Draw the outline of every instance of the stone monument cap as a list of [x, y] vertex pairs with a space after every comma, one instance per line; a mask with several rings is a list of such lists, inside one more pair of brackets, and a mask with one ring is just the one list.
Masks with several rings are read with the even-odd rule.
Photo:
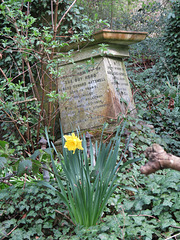
[[104, 43], [112, 43], [122, 45], [129, 45], [140, 42], [141, 41], [145, 39], [148, 33], [146, 32], [127, 31], [116, 30], [103, 29], [93, 34], [93, 37], [95, 41], [91, 43], [97, 44], [98, 42], [98, 44], [103, 42]]
[[146, 32], [127, 31], [117, 30], [104, 29], [96, 32], [92, 35], [92, 39], [94, 39], [94, 41], [84, 41], [77, 43], [78, 42], [71, 43], [67, 46], [63, 46], [65, 47], [61, 48], [61, 51], [67, 51], [71, 49], [75, 49], [74, 50], [82, 48], [96, 45], [104, 43], [110, 44], [114, 44], [124, 46], [126, 46], [137, 43], [145, 39], [148, 33]]

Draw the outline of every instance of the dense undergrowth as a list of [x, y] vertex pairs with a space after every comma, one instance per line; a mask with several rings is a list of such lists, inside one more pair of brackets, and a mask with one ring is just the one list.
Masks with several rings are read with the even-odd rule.
[[[62, 40], [51, 44], [50, 37], [53, 32], [48, 30], [47, 25], [42, 31], [42, 35], [32, 28], [30, 32], [31, 40], [26, 42], [24, 37], [26, 28], [19, 37], [14, 30], [10, 32], [10, 23], [7, 18], [4, 24], [4, 31], [9, 34], [10, 38], [4, 40], [4, 34], [1, 44], [2, 53], [0, 66], [8, 79], [1, 75], [1, 106], [0, 113], [2, 117], [1, 128], [1, 137], [10, 143], [10, 148], [0, 148], [0, 161], [0, 239], [47, 239], [51, 240], [62, 239], [88, 239], [152, 240], [177, 239], [180, 235], [180, 172], [172, 170], [164, 170], [146, 177], [140, 173], [139, 168], [145, 163], [144, 150], [153, 143], [159, 143], [169, 152], [180, 157], [180, 129], [179, 60], [178, 56], [179, 50], [178, 40], [179, 36], [179, 17], [180, 5], [178, 1], [170, 1], [172, 7], [167, 12], [163, 12], [159, 22], [153, 21], [157, 26], [151, 25], [150, 33], [154, 33], [155, 37], [148, 36], [147, 40], [131, 49], [130, 58], [127, 64], [128, 73], [138, 113], [137, 117], [124, 116], [124, 121], [131, 136], [129, 148], [124, 151], [127, 139], [125, 135], [121, 140], [119, 153], [125, 163], [130, 158], [142, 157], [140, 161], [127, 166], [118, 176], [117, 182], [119, 186], [110, 198], [98, 225], [86, 228], [73, 224], [70, 218], [68, 210], [52, 189], [39, 186], [34, 180], [43, 180], [43, 171], [40, 164], [32, 169], [36, 175], [24, 175], [24, 168], [31, 169], [31, 163], [27, 161], [25, 165], [18, 167], [19, 162], [24, 159], [37, 148], [36, 137], [44, 133], [44, 126], [41, 121], [43, 114], [42, 104], [34, 102], [34, 97], [31, 93], [32, 85], [27, 73], [28, 68], [25, 64], [26, 56], [33, 67], [37, 55], [30, 52], [32, 42], [36, 44], [38, 51], [44, 50], [50, 56], [53, 49], [52, 44], [62, 44]], [[88, 24], [83, 21], [80, 13], [81, 9], [75, 8], [74, 11], [69, 11], [68, 20], [58, 34], [67, 34], [68, 41], [72, 35], [68, 31], [73, 23], [73, 31], [77, 33], [86, 29]], [[138, 25], [135, 18], [131, 19], [134, 26], [138, 26], [138, 30], [147, 30], [149, 18], [142, 25], [142, 19], [138, 20], [139, 12], [136, 16]], [[31, 72], [40, 78], [46, 74], [40, 68], [40, 61]], [[154, 132], [138, 123], [143, 121], [154, 126]], [[124, 19], [124, 25], [118, 21], [113, 24], [123, 28], [127, 23]], [[70, 1], [64, 1], [65, 5], [61, 6], [63, 14]], [[56, 99], [56, 95], [52, 91], [49, 95], [52, 102]], [[41, 160], [48, 164], [50, 160], [46, 159], [47, 155], [43, 154]], [[53, 175], [50, 171], [50, 182], [56, 187]], [[12, 78], [20, 74], [20, 80], [12, 82]], [[104, 140], [109, 139], [109, 132], [104, 131]], [[50, 11], [49, 5], [44, 2], [43, 6], [45, 10]], [[144, 10], [150, 15], [150, 8], [145, 5]], [[56, 165], [62, 175], [62, 169], [57, 160]], [[23, 17], [19, 10], [14, 18]], [[54, 67], [56, 63], [49, 61], [49, 68]], [[24, 46], [29, 50], [25, 53], [20, 52]], [[33, 166], [37, 164], [36, 158], [32, 158]], [[26, 24], [19, 22], [22, 30]], [[16, 170], [18, 170], [22, 176], [16, 176]], [[22, 45], [18, 47], [17, 36]], [[157, 34], [162, 23], [161, 34]], [[80, 36], [76, 34], [77, 40], [79, 42]], [[11, 119], [6, 118], [10, 112]], [[25, 72], [21, 76], [20, 69]], [[7, 174], [13, 174], [10, 179]], [[39, 17], [35, 23], [39, 24]], [[55, 72], [51, 77], [57, 76]], [[152, 4], [152, 10], [156, 6]], [[23, 63], [24, 68], [19, 67]], [[12, 50], [8, 47], [13, 45]], [[40, 41], [36, 42], [37, 37]]]
[[[1, 239], [75, 239], [129, 239], [127, 240], [136, 239], [159, 239], [163, 240], [171, 236], [178, 235], [180, 226], [179, 218], [180, 216], [179, 206], [180, 192], [180, 172], [172, 170], [164, 170], [149, 176], [142, 175], [139, 170], [140, 166], [144, 164], [146, 160], [143, 153], [145, 148], [155, 142], [163, 143], [161, 139], [148, 128], [136, 123], [137, 130], [132, 132], [132, 143], [127, 152], [121, 151], [126, 147], [125, 139], [122, 139], [119, 155], [123, 155], [124, 163], [129, 157], [130, 152], [134, 158], [141, 156], [141, 160], [126, 167], [122, 172], [118, 174], [117, 182], [118, 186], [116, 190], [111, 196], [100, 220], [96, 226], [86, 228], [72, 223], [67, 209], [61, 200], [54, 191], [53, 189], [46, 188], [33, 181], [36, 179], [43, 180], [43, 174], [38, 173], [35, 178], [27, 175], [20, 178], [14, 177], [5, 182], [13, 185], [9, 187], [4, 183], [1, 183], [0, 200], [0, 219]], [[50, 181], [52, 186], [56, 186], [52, 173], [50, 173]], [[56, 165], [62, 176], [64, 177], [60, 164], [56, 161]], [[130, 121], [127, 129], [132, 125]], [[107, 138], [106, 131], [103, 138]], [[66, 182], [62, 183], [66, 186]]]
[[129, 189], [123, 190], [119, 187], [108, 201], [107, 207], [98, 225], [87, 228], [79, 226], [74, 226], [68, 216], [68, 212], [64, 205], [51, 189], [39, 187], [34, 183], [26, 183], [24, 187], [22, 181], [7, 189], [1, 190], [0, 195], [0, 218], [1, 222], [0, 227], [0, 234], [1, 239], [51, 239], [117, 239], [145, 239], [149, 240], [154, 239], [165, 239], [171, 236], [178, 234], [180, 225], [179, 221], [180, 215], [179, 206], [180, 202], [180, 173], [172, 170], [168, 170], [160, 172], [149, 177], [142, 176], [138, 171], [137, 165], [132, 168], [128, 169], [119, 175], [118, 181], [120, 185], [128, 185]]

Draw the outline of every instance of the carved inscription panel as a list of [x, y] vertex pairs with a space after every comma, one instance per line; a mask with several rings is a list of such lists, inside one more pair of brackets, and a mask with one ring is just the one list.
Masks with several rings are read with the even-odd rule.
[[131, 92], [127, 78], [125, 69], [122, 61], [108, 58], [98, 57], [100, 58], [95, 58], [94, 63], [88, 66], [85, 62], [82, 61], [78, 63], [79, 67], [76, 66], [73, 71], [73, 64], [64, 66], [65, 75], [58, 80], [58, 87], [60, 96], [66, 91], [68, 99], [64, 102], [60, 102], [60, 110], [61, 122], [63, 129], [64, 133], [67, 133], [78, 128], [82, 130], [102, 125], [108, 118], [114, 118], [121, 112], [125, 111], [124, 107], [119, 100], [123, 97], [127, 102], [131, 97]]
[[122, 111], [126, 111], [127, 106], [128, 108], [128, 109], [132, 111], [132, 115], [133, 114], [133, 110], [135, 110], [134, 102], [133, 100], [129, 82], [127, 75], [125, 66], [123, 61], [116, 58], [105, 58], [104, 60], [106, 73], [109, 83], [111, 86], [116, 92], [116, 97], [118, 97], [119, 101], [125, 102], [124, 106], [121, 106], [122, 109], [123, 107]]

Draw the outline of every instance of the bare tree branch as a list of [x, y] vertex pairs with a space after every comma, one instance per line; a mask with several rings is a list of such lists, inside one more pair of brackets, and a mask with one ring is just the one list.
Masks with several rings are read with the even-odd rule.
[[56, 28], [56, 33], [57, 31], [57, 30], [59, 27], [61, 23], [67, 14], [76, 2], [76, 0], [74, 0], [74, 1], [67, 10], [62, 17], [59, 22]]

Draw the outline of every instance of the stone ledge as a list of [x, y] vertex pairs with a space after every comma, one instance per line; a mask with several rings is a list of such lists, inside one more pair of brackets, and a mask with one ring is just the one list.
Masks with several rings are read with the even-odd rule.
[[123, 46], [126, 46], [137, 43], [145, 39], [148, 33], [146, 32], [127, 31], [115, 30], [104, 29], [97, 32], [96, 32], [92, 35], [92, 39], [94, 39], [94, 41], [83, 41], [79, 43], [72, 43], [68, 45], [70, 46], [66, 46], [62, 48], [61, 47], [61, 51], [66, 52], [64, 51], [69, 51], [70, 49], [79, 50], [82, 48], [96, 45], [104, 43], [111, 44], [115, 44]]

